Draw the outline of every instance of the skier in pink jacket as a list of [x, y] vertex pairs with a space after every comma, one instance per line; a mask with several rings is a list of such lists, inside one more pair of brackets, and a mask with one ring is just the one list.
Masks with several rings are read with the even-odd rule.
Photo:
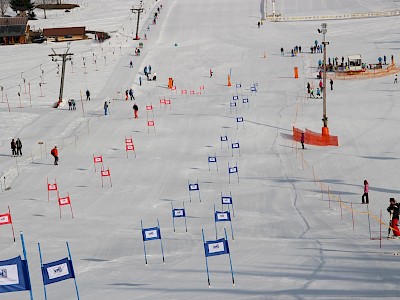
[[362, 203], [365, 204], [369, 204], [369, 199], [368, 195], [369, 189], [369, 185], [367, 180], [364, 180], [364, 194], [362, 196]]

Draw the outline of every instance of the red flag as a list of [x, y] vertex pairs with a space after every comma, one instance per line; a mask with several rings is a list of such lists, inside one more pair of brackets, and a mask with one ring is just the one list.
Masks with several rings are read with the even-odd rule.
[[70, 205], [71, 204], [70, 199], [70, 198], [68, 195], [67, 197], [59, 198], [58, 201], [60, 206], [66, 205]]
[[172, 104], [171, 103], [171, 100], [165, 100], [165, 104], [168, 105]]
[[171, 90], [176, 90], [176, 86], [172, 86]]
[[165, 104], [165, 99], [160, 99], [160, 104]]
[[148, 121], [148, 126], [154, 126], [154, 121]]
[[181, 90], [182, 95], [183, 94], [187, 94], [187, 90]]
[[12, 224], [11, 214], [9, 213], [5, 213], [7, 214], [0, 214], [0, 225]]
[[195, 92], [194, 90], [190, 90], [190, 94], [192, 95], [196, 93]]
[[146, 110], [152, 110], [153, 109], [152, 105], [146, 105]]
[[103, 162], [102, 157], [103, 156], [94, 156], [93, 159], [94, 159], [94, 163], [98, 163]]
[[101, 173], [102, 178], [103, 177], [110, 176], [110, 171], [108, 170], [102, 170]]
[[57, 183], [53, 183], [55, 184], [48, 184], [48, 191], [57, 191], [58, 190]]
[[131, 151], [135, 150], [134, 147], [134, 145], [132, 144], [127, 144], [126, 147], [126, 151]]
[[133, 142], [132, 138], [127, 138], [126, 137], [125, 142], [128, 146], [128, 144], [133, 144]]

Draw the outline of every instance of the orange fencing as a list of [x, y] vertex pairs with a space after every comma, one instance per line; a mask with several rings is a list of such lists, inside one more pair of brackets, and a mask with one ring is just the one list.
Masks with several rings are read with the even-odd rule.
[[327, 73], [327, 78], [330, 78], [340, 80], [362, 79], [366, 79], [370, 78], [381, 77], [392, 75], [397, 73], [400, 72], [400, 68], [398, 68], [395, 63], [388, 65], [387, 68], [375, 69], [367, 69], [366, 71], [362, 72], [354, 72], [350, 71], [346, 72], [341, 72]]
[[[306, 129], [304, 133], [304, 143], [306, 144], [318, 146], [338, 146], [338, 138], [337, 136], [327, 135], [323, 135], [319, 133], [314, 132], [310, 130]], [[302, 141], [301, 140], [301, 134], [303, 131], [297, 128], [293, 127], [293, 139], [298, 142]]]

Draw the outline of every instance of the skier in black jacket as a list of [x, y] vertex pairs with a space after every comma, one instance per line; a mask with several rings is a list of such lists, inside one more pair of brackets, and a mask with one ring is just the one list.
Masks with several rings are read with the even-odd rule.
[[[392, 228], [393, 232], [393, 234], [395, 237], [400, 236], [400, 232], [398, 228], [399, 214], [399, 205], [394, 198], [390, 198], [390, 205], [387, 209], [387, 210], [391, 215], [391, 221], [390, 226]], [[390, 228], [389, 229], [389, 234], [390, 232]]]

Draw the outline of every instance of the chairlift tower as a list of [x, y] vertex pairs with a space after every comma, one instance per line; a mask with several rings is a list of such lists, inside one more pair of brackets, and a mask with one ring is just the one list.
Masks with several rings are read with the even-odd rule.
[[59, 102], [61, 102], [63, 98], [64, 81], [65, 75], [65, 69], [66, 61], [68, 60], [72, 60], [72, 57], [70, 56], [74, 55], [73, 53], [69, 53], [69, 47], [67, 47], [66, 51], [63, 53], [56, 53], [54, 49], [52, 47], [53, 54], [49, 54], [50, 57], [52, 57], [52, 61], [56, 62], [60, 59], [58, 58], [62, 59], [62, 70], [60, 86], [59, 95], [59, 99], [58, 97]]
[[141, 0], [140, 3], [139, 7], [137, 8], [134, 7], [131, 9], [132, 13], [136, 13], [137, 14], [137, 18], [136, 33], [135, 40], [139, 40], [139, 29], [140, 15], [144, 10], [142, 6], [143, 6], [143, 1]]

